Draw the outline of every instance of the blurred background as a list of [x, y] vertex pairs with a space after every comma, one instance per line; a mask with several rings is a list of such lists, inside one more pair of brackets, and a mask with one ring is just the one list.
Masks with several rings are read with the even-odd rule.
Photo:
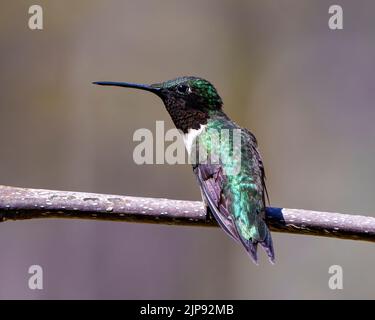
[[[266, 167], [268, 189], [272, 206], [375, 215], [375, 155], [375, 82], [374, 1], [338, 1], [344, 11], [344, 30], [333, 31], [328, 28], [328, 9], [332, 2], [327, 0], [313, 1], [285, 0], [275, 1], [150, 1], [96, 0], [36, 1], [44, 8], [44, 31], [33, 31], [28, 28], [28, 9], [35, 1], [2, 0], [0, 11], [0, 184], [15, 186], [194, 200], [201, 199], [190, 165], [136, 165], [133, 161], [133, 132], [142, 127], [155, 132], [155, 120], [166, 120], [166, 129], [174, 127], [160, 100], [153, 95], [138, 91], [92, 86], [91, 81], [106, 80], [153, 83], [184, 75], [202, 76], [214, 83], [223, 99], [226, 113], [239, 124], [248, 128], [257, 136]], [[178, 299], [291, 299], [375, 298], [375, 247], [371, 243], [272, 233], [278, 262], [271, 266], [262, 251], [259, 266], [253, 265], [244, 250], [219, 230], [200, 228], [88, 221], [36, 220], [0, 224], [0, 298], [52, 299], [143, 298]], [[42, 265], [44, 272], [44, 290], [28, 289], [28, 267], [33, 264]], [[328, 288], [329, 267], [335, 264], [342, 265], [344, 274], [344, 289], [333, 291]]]

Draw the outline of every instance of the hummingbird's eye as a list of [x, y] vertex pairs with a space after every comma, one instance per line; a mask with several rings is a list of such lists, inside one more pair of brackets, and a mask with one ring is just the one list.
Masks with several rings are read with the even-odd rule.
[[177, 91], [182, 94], [190, 93], [191, 91], [190, 87], [188, 85], [182, 84], [178, 86], [177, 87]]

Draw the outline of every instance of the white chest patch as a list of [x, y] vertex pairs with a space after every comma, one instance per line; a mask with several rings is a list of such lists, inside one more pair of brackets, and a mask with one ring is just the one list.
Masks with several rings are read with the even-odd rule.
[[187, 133], [185, 134], [183, 134], [183, 140], [186, 148], [189, 155], [191, 154], [192, 147], [195, 140], [206, 128], [206, 125], [201, 125], [199, 129], [189, 129]]

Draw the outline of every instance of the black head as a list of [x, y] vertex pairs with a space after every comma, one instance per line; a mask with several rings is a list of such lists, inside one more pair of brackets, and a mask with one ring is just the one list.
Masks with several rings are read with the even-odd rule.
[[216, 90], [212, 84], [206, 80], [196, 77], [182, 77], [160, 83], [149, 85], [144, 85], [131, 83], [115, 82], [94, 82], [94, 84], [102, 85], [117, 86], [140, 89], [152, 92], [159, 96], [163, 101], [176, 127], [186, 133], [190, 128], [195, 129], [199, 129], [202, 124], [206, 124], [210, 114], [222, 109], [222, 101]]

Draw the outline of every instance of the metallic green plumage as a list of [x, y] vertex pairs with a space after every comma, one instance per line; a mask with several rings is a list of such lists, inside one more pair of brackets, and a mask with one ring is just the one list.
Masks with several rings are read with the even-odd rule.
[[[206, 149], [207, 154], [219, 161], [219, 165], [223, 168], [223, 174], [225, 177], [219, 187], [226, 200], [229, 213], [233, 216], [232, 220], [239, 235], [239, 239], [245, 246], [254, 260], [256, 260], [256, 244], [260, 243], [264, 245], [271, 261], [274, 261], [274, 256], [270, 234], [268, 229], [264, 221], [265, 197], [264, 170], [262, 162], [257, 147], [257, 143], [255, 137], [247, 130], [241, 128], [227, 117], [222, 111], [218, 110], [210, 112], [210, 117], [207, 123], [206, 129], [197, 137], [197, 145], [195, 150], [201, 152], [202, 148]], [[225, 136], [227, 139], [221, 139], [218, 144], [217, 136]], [[197, 156], [193, 153], [192, 157]]]

